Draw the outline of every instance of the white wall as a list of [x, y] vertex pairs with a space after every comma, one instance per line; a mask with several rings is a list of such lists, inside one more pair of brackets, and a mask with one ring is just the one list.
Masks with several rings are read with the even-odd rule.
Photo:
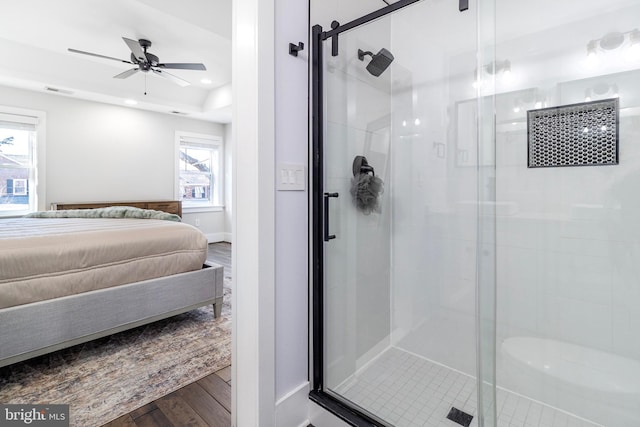
[[[224, 136], [224, 125], [135, 109], [75, 99], [74, 98], [0, 86], [0, 97], [3, 105], [45, 111], [47, 115], [46, 184], [46, 207], [51, 203], [74, 202], [148, 200], [173, 200], [175, 183], [175, 131], [186, 131]], [[196, 214], [201, 220], [200, 229], [206, 234], [225, 233], [224, 212]], [[195, 214], [184, 214], [184, 222], [195, 223]]]
[[382, 0], [370, 1], [372, 0], [353, 0], [348, 2], [337, 0], [310, 0], [310, 22], [311, 26], [316, 25], [321, 25], [325, 31], [330, 30], [332, 21], [337, 20], [340, 24], [344, 24], [386, 6]]
[[[276, 210], [276, 240], [275, 244], [276, 276], [276, 400], [280, 400], [288, 393], [307, 382], [307, 365], [308, 333], [307, 329], [308, 309], [307, 288], [308, 280], [308, 188], [307, 191], [278, 191], [275, 196]], [[308, 117], [307, 102], [309, 46], [307, 36], [307, 21], [300, 18], [309, 16], [306, 2], [293, 2], [289, 0], [276, 0], [275, 5], [276, 10], [275, 61], [275, 144], [275, 164], [293, 164], [308, 165]], [[288, 54], [289, 41], [298, 44], [300, 40], [306, 45], [296, 58]]]

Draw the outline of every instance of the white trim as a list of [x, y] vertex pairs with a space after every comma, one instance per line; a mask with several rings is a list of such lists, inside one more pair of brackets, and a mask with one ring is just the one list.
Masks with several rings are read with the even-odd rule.
[[320, 406], [315, 402], [309, 401], [308, 408], [309, 406], [309, 414], [310, 424], [321, 427], [351, 427], [350, 425], [340, 419], [335, 415], [324, 408]]
[[183, 214], [197, 213], [216, 212], [221, 212], [224, 210], [224, 206], [211, 206], [203, 207], [184, 207], [184, 205], [182, 210]]
[[228, 232], [224, 233], [224, 241], [229, 243], [233, 243], [233, 239], [232, 234], [233, 233]]
[[381, 356], [385, 352], [393, 347], [389, 343], [389, 337], [383, 339], [362, 356], [356, 360], [356, 367], [354, 373], [350, 375], [333, 389], [340, 389], [357, 379], [358, 375]]
[[207, 145], [209, 143], [215, 145], [223, 145], [223, 139], [220, 135], [204, 134], [191, 132], [181, 131], [176, 131], [176, 137], [183, 137], [187, 139], [191, 138], [199, 140], [206, 140]]
[[[204, 134], [181, 131], [175, 131], [174, 150], [174, 200], [182, 200], [182, 195], [179, 188], [180, 176], [180, 158], [179, 154], [181, 143], [184, 141], [188, 143], [200, 144], [203, 146], [212, 146], [217, 148], [218, 152], [218, 166], [219, 176], [216, 177], [219, 182], [214, 183], [214, 189], [218, 194], [218, 199], [219, 203], [224, 203], [225, 199], [225, 147], [224, 140], [221, 136], [210, 134]], [[214, 211], [224, 206], [189, 206], [184, 204], [189, 202], [183, 200], [183, 211], [187, 213], [192, 212], [203, 212]], [[199, 140], [197, 141], [187, 141], [191, 138]]]
[[[35, 189], [35, 198], [34, 203], [29, 205], [29, 211], [36, 210], [46, 210], [47, 203], [46, 196], [46, 183], [45, 179], [46, 175], [46, 111], [35, 110], [6, 106], [0, 106], [1, 113], [22, 117], [14, 117], [13, 121], [31, 124], [35, 124], [36, 142], [34, 149], [35, 151], [35, 157], [33, 160], [33, 173], [30, 177], [31, 184], [30, 189]], [[7, 212], [5, 216], [0, 212], [0, 217], [14, 216], [17, 214], [24, 214], [29, 212], [16, 212]]]
[[[28, 111], [29, 110], [18, 111], [14, 113], [10, 111], [10, 107], [2, 107], [0, 110], [0, 121], [33, 125], [34, 127], [37, 126], [39, 117], [38, 115]], [[13, 109], [16, 110], [21, 110], [19, 109]], [[5, 112], [9, 112], [8, 114]]]
[[356, 360], [356, 372], [358, 372], [374, 360], [381, 354], [390, 348], [391, 348], [390, 338], [387, 336], [380, 341], [375, 345], [368, 351], [363, 355]]
[[276, 427], [305, 426], [309, 425], [308, 408], [308, 394], [310, 389], [308, 380], [284, 396], [276, 402]]
[[217, 233], [209, 233], [205, 234], [205, 235], [207, 239], [208, 243], [214, 243], [226, 241], [225, 238], [226, 233], [223, 233], [219, 232]]
[[241, 427], [262, 426], [266, 427], [275, 425], [275, 183], [275, 89], [274, 0], [233, 0], [232, 61], [233, 94], [232, 159], [232, 218], [235, 243], [232, 247], [232, 262], [234, 274], [234, 291], [232, 295], [232, 426]]

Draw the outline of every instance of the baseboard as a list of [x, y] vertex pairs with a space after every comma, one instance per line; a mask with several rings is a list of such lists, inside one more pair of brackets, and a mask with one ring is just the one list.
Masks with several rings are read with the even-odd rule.
[[310, 423], [315, 426], [322, 427], [351, 427], [351, 425], [346, 423], [346, 422], [338, 417], [333, 413], [329, 411], [315, 402], [311, 401], [310, 400], [309, 409], [310, 416], [309, 414]]
[[209, 243], [214, 243], [226, 241], [225, 238], [225, 234], [227, 233], [210, 233], [206, 235], [208, 242]]
[[385, 337], [368, 351], [363, 355], [356, 360], [356, 372], [358, 372], [362, 369], [372, 361], [376, 359], [381, 354], [389, 348], [390, 348], [390, 341], [389, 337]]
[[230, 233], [224, 233], [224, 241], [230, 243], [232, 243], [232, 233], [228, 232]]
[[301, 427], [309, 425], [309, 401], [308, 397], [309, 391], [309, 381], [302, 384], [298, 387], [287, 394], [276, 402], [276, 427], [286, 427], [297, 426]]

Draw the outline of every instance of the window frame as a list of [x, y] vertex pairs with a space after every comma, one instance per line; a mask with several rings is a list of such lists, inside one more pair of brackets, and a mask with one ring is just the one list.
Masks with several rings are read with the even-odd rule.
[[0, 218], [15, 217], [21, 216], [39, 210], [46, 210], [46, 187], [45, 183], [46, 169], [45, 163], [46, 155], [46, 112], [38, 110], [34, 110], [0, 105], [0, 121], [34, 125], [34, 139], [32, 151], [31, 165], [29, 169], [29, 177], [27, 181], [27, 187], [29, 194], [29, 203], [27, 209], [17, 210], [2, 210], [0, 204]]
[[[222, 137], [210, 134], [204, 134], [181, 131], [175, 131], [175, 150], [174, 199], [182, 201], [182, 206], [183, 212], [188, 213], [222, 211], [224, 208], [224, 145]], [[190, 141], [193, 147], [209, 147], [218, 151], [218, 174], [214, 175], [213, 190], [211, 194], [211, 203], [207, 205], [195, 206], [189, 206], [182, 197], [180, 189], [180, 150], [183, 145], [189, 145]], [[218, 204], [214, 204], [215, 199], [214, 194], [217, 196]]]

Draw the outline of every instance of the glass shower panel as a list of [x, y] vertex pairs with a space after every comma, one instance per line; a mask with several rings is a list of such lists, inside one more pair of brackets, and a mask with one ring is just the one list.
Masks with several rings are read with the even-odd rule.
[[[401, 426], [438, 426], [449, 418], [477, 420], [476, 347], [476, 261], [478, 198], [478, 166], [495, 164], [478, 149], [478, 103], [473, 79], [477, 47], [476, 2], [471, 1], [469, 12], [459, 12], [456, 2], [420, 1], [384, 17], [339, 34], [337, 57], [331, 54], [332, 38], [325, 41], [323, 61], [324, 107], [324, 190], [329, 223], [324, 253], [324, 389], [338, 399], [354, 405], [380, 423]], [[492, 393], [485, 398], [491, 408]]]
[[495, 67], [485, 67], [481, 64], [496, 63], [495, 50], [495, 1], [481, 1], [478, 5], [478, 70], [475, 74], [475, 83], [478, 93], [477, 113], [478, 131], [477, 135], [478, 159], [477, 177], [478, 201], [478, 243], [476, 309], [476, 334], [478, 393], [478, 422], [480, 426], [497, 426], [496, 373], [496, 302], [497, 288], [496, 265], [496, 213], [499, 207], [496, 201], [495, 98]]
[[640, 318], [639, 301], [640, 229], [640, 83], [640, 1], [552, 1], [496, 0], [497, 23], [496, 72], [496, 99], [497, 299], [497, 404], [499, 422], [521, 425], [605, 425], [611, 427], [640, 425]]

